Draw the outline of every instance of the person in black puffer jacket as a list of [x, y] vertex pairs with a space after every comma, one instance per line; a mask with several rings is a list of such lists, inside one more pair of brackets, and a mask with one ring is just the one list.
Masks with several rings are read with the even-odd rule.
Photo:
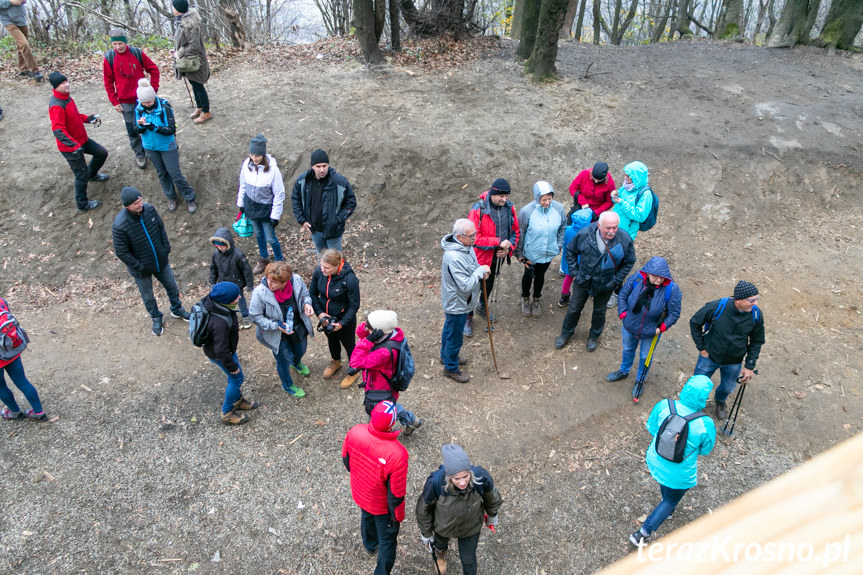
[[[327, 337], [332, 363], [324, 370], [323, 377], [327, 379], [333, 376], [341, 367], [341, 347], [344, 346], [349, 362], [355, 346], [356, 315], [360, 305], [360, 297], [359, 282], [349, 264], [345, 261], [341, 252], [333, 249], [327, 249], [322, 254], [320, 265], [313, 273], [310, 290], [314, 311], [321, 323]], [[344, 389], [350, 387], [360, 374], [351, 369], [339, 386]]]
[[211, 259], [209, 280], [211, 285], [224, 281], [232, 282], [239, 287], [241, 291], [239, 307], [242, 317], [240, 324], [240, 329], [247, 329], [251, 327], [247, 302], [242, 293], [242, 289], [247, 289], [251, 292], [255, 285], [252, 269], [244, 252], [236, 247], [230, 229], [222, 227], [216, 230], [210, 241], [215, 248]]
[[171, 248], [162, 219], [152, 205], [143, 202], [140, 191], [133, 187], [123, 187], [121, 197], [124, 208], [115, 218], [112, 228], [113, 245], [115, 254], [127, 267], [129, 274], [134, 278], [145, 306], [153, 321], [152, 328], [153, 335], [160, 336], [163, 332], [162, 312], [158, 308], [153, 291], [152, 278], [155, 277], [164, 287], [170, 299], [171, 316], [189, 322], [189, 313], [184, 309], [179, 296], [179, 291], [168, 258]]

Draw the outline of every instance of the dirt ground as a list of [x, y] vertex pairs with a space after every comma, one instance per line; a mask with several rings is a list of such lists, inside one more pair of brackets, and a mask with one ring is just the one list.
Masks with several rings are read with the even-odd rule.
[[[395, 573], [432, 573], [412, 510], [426, 476], [440, 464], [440, 445], [455, 440], [492, 473], [505, 499], [497, 535], [483, 534], [478, 558], [483, 573], [524, 574], [592, 573], [629, 553], [625, 539], [660, 496], [644, 465], [645, 419], [655, 401], [677, 393], [696, 360], [686, 320], [706, 301], [728, 295], [739, 278], [755, 282], [760, 290], [768, 337], [733, 438], [720, 438], [712, 455], [701, 459], [699, 483], [660, 532], [667, 534], [863, 429], [860, 371], [863, 220], [863, 57], [815, 50], [766, 50], [725, 43], [681, 42], [632, 48], [561, 44], [557, 83], [536, 86], [523, 76], [511, 42], [503, 41], [480, 60], [435, 73], [421, 67], [362, 68], [351, 56], [292, 68], [281, 61], [237, 62], [220, 70], [208, 83], [215, 120], [201, 127], [182, 119], [178, 135], [183, 170], [199, 195], [199, 213], [168, 212], [153, 169], [135, 169], [120, 117], [110, 109], [99, 79], [73, 80], [73, 95], [83, 113], [101, 113], [105, 123], [89, 133], [109, 150], [109, 183], [89, 186], [104, 207], [83, 216], [74, 209], [71, 173], [55, 146], [45, 110], [50, 88], [5, 78], [0, 85], [6, 118], [0, 123], [1, 292], [32, 337], [24, 364], [41, 396], [52, 423], [11, 422], [0, 429], [0, 573], [371, 573], [373, 565], [359, 546], [359, 516], [339, 454], [348, 427], [365, 420], [360, 392], [320, 378], [329, 356], [321, 337], [309, 344], [306, 398], [296, 401], [281, 392], [272, 357], [247, 330], [241, 335], [240, 357], [247, 375], [244, 392], [264, 405], [246, 426], [227, 429], [218, 419], [225, 378], [189, 343], [185, 323], [169, 319], [164, 336], [155, 339], [133, 282], [112, 252], [110, 230], [122, 185], [136, 185], [161, 212], [172, 243], [171, 260], [187, 307], [205, 292], [211, 231], [233, 220], [238, 171], [251, 135], [265, 133], [289, 188], [317, 146], [328, 150], [333, 166], [353, 183], [359, 204], [345, 237], [345, 251], [361, 282], [363, 313], [382, 307], [396, 309], [417, 358], [418, 374], [402, 401], [427, 422], [406, 444], [411, 456], [406, 510]], [[566, 203], [572, 177], [602, 158], [619, 180], [627, 161], [645, 161], [661, 205], [658, 225], [637, 238], [638, 267], [653, 255], [665, 256], [685, 296], [681, 320], [663, 338], [641, 403], [632, 404], [629, 380], [609, 385], [603, 377], [620, 362], [619, 321], [610, 313], [599, 351], [586, 354], [584, 320], [566, 350], [553, 350], [564, 314], [556, 305], [562, 278], [549, 272], [541, 319], [523, 319], [518, 308], [520, 271], [506, 266], [495, 290], [497, 360], [510, 379], [497, 378], [483, 331], [465, 342], [472, 382], [461, 386], [443, 378], [437, 359], [442, 315], [439, 297], [440, 239], [495, 177], [508, 178], [518, 207], [528, 202], [533, 182], [547, 179]], [[289, 261], [308, 279], [315, 264], [314, 250], [287, 213], [278, 229]], [[161, 92], [184, 119], [188, 101], [182, 84], [167, 80]], [[238, 243], [255, 260], [252, 238]], [[453, 552], [449, 572], [460, 572]]]

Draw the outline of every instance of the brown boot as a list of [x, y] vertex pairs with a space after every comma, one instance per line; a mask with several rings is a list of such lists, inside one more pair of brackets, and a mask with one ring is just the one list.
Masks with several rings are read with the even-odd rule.
[[209, 121], [213, 117], [211, 113], [209, 112], [202, 112], [194, 121], [194, 123], [199, 124], [205, 123], [205, 122]]
[[250, 401], [243, 397], [241, 397], [238, 401], [233, 404], [233, 409], [238, 410], [247, 411], [256, 409], [261, 406], [257, 401]]
[[249, 421], [249, 416], [244, 413], [239, 413], [233, 409], [227, 413], [223, 413], [221, 416], [221, 420], [224, 424], [229, 425], [240, 425], [245, 423]]
[[330, 364], [326, 367], [323, 373], [323, 378], [327, 379], [331, 377], [341, 368], [341, 364], [340, 360], [331, 360]]
[[352, 386], [358, 377], [361, 372], [358, 371], [352, 375], [346, 375], [342, 380], [340, 384], [340, 389], [346, 389]]
[[258, 261], [258, 262], [253, 269], [253, 274], [257, 275], [262, 273], [265, 271], [266, 267], [270, 263], [270, 259], [265, 258]]
[[196, 108], [189, 117], [191, 119], [197, 119], [202, 113], [202, 109], [200, 108]]
[[450, 379], [459, 383], [466, 383], [470, 380], [470, 376], [460, 370], [453, 372], [448, 371], [445, 367], [443, 371], [444, 376]]
[[438, 571], [441, 575], [445, 575], [447, 571], [446, 556], [446, 550], [443, 551], [435, 550], [435, 560], [437, 564]]

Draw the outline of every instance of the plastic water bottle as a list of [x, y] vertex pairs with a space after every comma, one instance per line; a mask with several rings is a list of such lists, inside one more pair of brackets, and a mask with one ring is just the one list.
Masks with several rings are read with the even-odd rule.
[[285, 317], [285, 328], [288, 333], [293, 333], [294, 311], [292, 306], [288, 306]]

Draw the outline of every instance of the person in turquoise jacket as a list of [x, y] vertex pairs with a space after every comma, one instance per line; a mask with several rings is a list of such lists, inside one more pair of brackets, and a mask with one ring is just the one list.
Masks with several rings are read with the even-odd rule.
[[[709, 454], [715, 445], [716, 428], [712, 419], [706, 415], [689, 422], [688, 434], [683, 461], [677, 464], [664, 458], [656, 452], [655, 438], [662, 423], [670, 413], [668, 402], [665, 398], [655, 405], [645, 426], [653, 437], [646, 454], [646, 461], [650, 474], [659, 484], [662, 497], [660, 502], [648, 516], [641, 527], [629, 537], [630, 544], [639, 547], [645, 545], [647, 540], [673, 512], [676, 506], [688, 490], [697, 485], [697, 464], [699, 456]], [[704, 409], [712, 387], [712, 382], [708, 377], [696, 375], [689, 378], [679, 395], [679, 399], [674, 402], [677, 413], [682, 417]]]
[[653, 197], [649, 192], [649, 175], [647, 166], [639, 161], [628, 163], [624, 168], [625, 177], [623, 185], [611, 194], [614, 205], [613, 211], [619, 215], [620, 219], [619, 227], [627, 232], [634, 241], [639, 230], [639, 225], [646, 220], [652, 209]]

